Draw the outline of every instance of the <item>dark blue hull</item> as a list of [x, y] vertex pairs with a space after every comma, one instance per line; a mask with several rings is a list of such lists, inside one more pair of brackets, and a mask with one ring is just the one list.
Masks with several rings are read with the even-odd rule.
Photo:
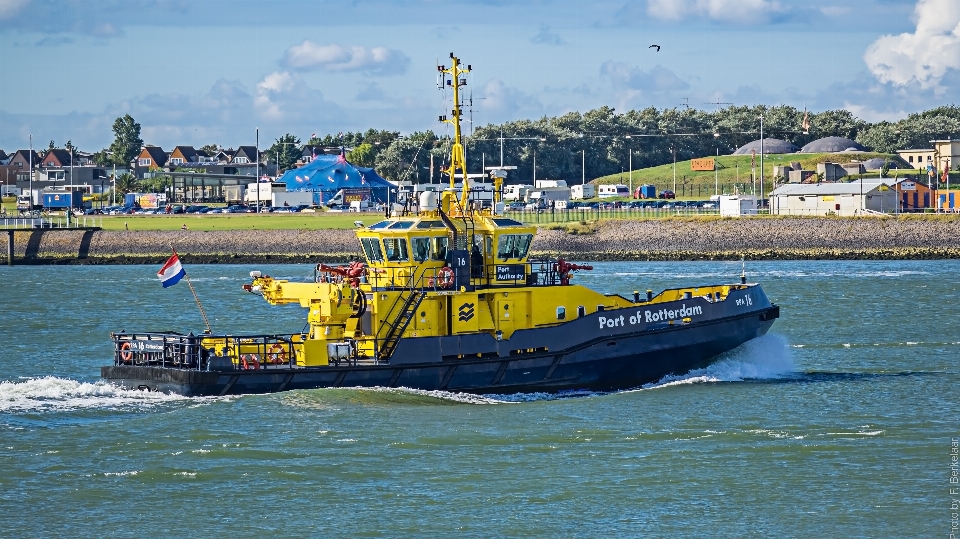
[[[767, 303], [763, 307], [694, 323], [672, 325], [651, 324], [635, 330], [592, 331], [590, 337], [577, 339], [577, 324], [592, 328], [597, 316], [587, 317], [562, 326], [527, 330], [524, 339], [536, 339], [542, 342], [581, 341], [557, 350], [544, 350], [518, 355], [471, 358], [426, 354], [417, 359], [413, 351], [422, 353], [434, 347], [429, 343], [409, 347], [405, 357], [389, 364], [302, 368], [284, 366], [255, 370], [202, 371], [161, 367], [118, 365], [102, 367], [102, 378], [125, 387], [199, 396], [278, 392], [286, 390], [340, 387], [396, 387], [476, 393], [554, 392], [565, 390], [614, 390], [631, 388], [659, 380], [669, 374], [681, 374], [707, 365], [719, 355], [766, 333], [779, 314], [779, 307]], [[445, 345], [436, 344], [437, 351]]]

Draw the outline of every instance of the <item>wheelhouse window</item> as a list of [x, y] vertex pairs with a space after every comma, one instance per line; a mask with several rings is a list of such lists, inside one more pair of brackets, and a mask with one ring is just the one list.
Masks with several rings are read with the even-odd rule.
[[449, 239], [445, 236], [432, 238], [433, 246], [431, 253], [433, 260], [442, 261], [446, 260]]
[[385, 228], [394, 222], [389, 220], [384, 220], [369, 226], [368, 228], [370, 229], [374, 229]]
[[446, 228], [442, 221], [429, 221], [425, 220], [418, 222], [416, 228], [420, 229], [441, 228]]
[[405, 262], [409, 260], [407, 249], [406, 238], [384, 238], [383, 243], [387, 261], [394, 261]]
[[426, 237], [416, 237], [412, 239], [412, 248], [414, 261], [419, 262], [424, 262], [430, 258], [431, 249], [430, 238]]
[[414, 223], [413, 221], [396, 221], [387, 228], [394, 229], [408, 229], [412, 227]]
[[366, 257], [370, 263], [379, 263], [384, 261], [383, 254], [379, 242], [376, 238], [361, 238], [361, 244]]
[[499, 237], [497, 252], [497, 258], [502, 260], [517, 259], [523, 259], [526, 255], [533, 237], [533, 234], [504, 234]]

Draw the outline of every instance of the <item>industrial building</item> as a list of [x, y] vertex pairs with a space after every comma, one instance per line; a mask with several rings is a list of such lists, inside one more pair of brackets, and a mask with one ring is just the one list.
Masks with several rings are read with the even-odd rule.
[[800, 215], [819, 216], [828, 215], [853, 216], [876, 212], [881, 213], [892, 213], [897, 211], [897, 192], [886, 183], [872, 182], [852, 182], [848, 183], [793, 184], [782, 185], [770, 194], [770, 213], [778, 215]]

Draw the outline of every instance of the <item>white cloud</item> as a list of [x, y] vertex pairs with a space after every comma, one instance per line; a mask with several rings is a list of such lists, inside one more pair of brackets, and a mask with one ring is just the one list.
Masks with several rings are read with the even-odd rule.
[[265, 76], [256, 86], [256, 95], [253, 101], [254, 107], [260, 119], [271, 125], [301, 124], [311, 122], [315, 124], [344, 121], [345, 117], [344, 111], [336, 104], [325, 100], [322, 92], [309, 86], [299, 74], [282, 71], [275, 71]]
[[940, 84], [947, 71], [960, 69], [960, 3], [956, 0], [920, 0], [915, 8], [916, 29], [914, 33], [905, 33], [895, 36], [890, 35], [882, 36], [869, 46], [864, 55], [864, 60], [872, 73], [879, 81], [900, 86], [917, 83], [924, 89], [933, 88], [942, 93], [945, 89]]
[[286, 95], [296, 88], [297, 84], [305, 84], [300, 76], [285, 72], [273, 72], [265, 76], [257, 85], [257, 95], [255, 99], [255, 105], [262, 117], [269, 120], [281, 120], [285, 115], [284, 106]]
[[869, 106], [845, 102], [843, 108], [849, 111], [855, 116], [868, 122], [875, 123], [883, 121], [895, 122], [904, 118], [908, 115], [908, 112], [902, 109], [894, 110], [887, 110], [887, 111], [875, 109]]
[[0, 0], [0, 20], [12, 18], [19, 14], [26, 5], [30, 3], [30, 0]]
[[690, 85], [681, 79], [670, 69], [658, 65], [647, 71], [623, 62], [606, 61], [600, 66], [600, 74], [609, 78], [615, 86], [628, 89], [652, 92], [661, 92], [687, 89]]
[[291, 46], [285, 53], [283, 63], [288, 67], [294, 69], [311, 69], [318, 68], [333, 71], [363, 71], [383, 75], [400, 74], [405, 72], [410, 62], [409, 58], [403, 52], [380, 46], [369, 48], [362, 46], [344, 46], [337, 44], [320, 45], [309, 40], [305, 40], [302, 44]]
[[702, 17], [725, 22], [755, 22], [765, 20], [771, 15], [782, 10], [778, 1], [774, 0], [647, 0], [647, 12], [650, 16], [665, 20], [681, 20], [693, 17]]
[[531, 38], [531, 43], [550, 45], [566, 45], [566, 42], [558, 33], [551, 31], [549, 26], [545, 24], [540, 24], [539, 33]]
[[489, 114], [488, 118], [492, 121], [501, 121], [523, 117], [532, 117], [542, 114], [544, 108], [538, 99], [516, 88], [508, 86], [500, 79], [493, 79], [483, 85], [481, 93], [484, 98], [476, 102], [479, 109]]

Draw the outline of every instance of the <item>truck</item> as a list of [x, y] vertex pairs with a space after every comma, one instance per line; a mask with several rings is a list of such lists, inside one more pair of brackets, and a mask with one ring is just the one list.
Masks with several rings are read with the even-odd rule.
[[83, 209], [83, 201], [84, 191], [56, 191], [52, 192], [43, 192], [43, 207], [48, 210], [62, 210]]
[[314, 200], [314, 193], [305, 191], [284, 191], [282, 192], [274, 192], [271, 196], [270, 202], [272, 207], [294, 207], [302, 205], [312, 205]]
[[530, 185], [522, 185], [518, 184], [516, 185], [507, 185], [503, 187], [503, 200], [508, 201], [517, 201], [524, 200], [529, 190], [534, 187]]
[[640, 186], [636, 189], [633, 197], [637, 199], [657, 199], [657, 190], [655, 185], [649, 184], [645, 184]]
[[39, 189], [35, 189], [33, 190], [23, 190], [17, 198], [17, 210], [21, 211], [28, 211], [34, 209], [38, 209], [43, 207], [43, 190]]
[[223, 188], [224, 202], [230, 205], [242, 203], [244, 199], [244, 187], [241, 185], [225, 185]]
[[595, 186], [592, 184], [583, 184], [581, 185], [574, 185], [570, 187], [571, 191], [571, 200], [583, 200], [593, 198], [595, 195]]
[[368, 188], [346, 188], [339, 190], [335, 195], [322, 202], [328, 206], [349, 206], [350, 202], [357, 201], [366, 201], [370, 203], [372, 199], [372, 189]]
[[533, 190], [528, 193], [527, 201], [529, 209], [544, 209], [553, 207], [556, 201], [568, 202], [570, 200], [571, 190], [567, 187], [546, 187]]
[[166, 205], [167, 201], [167, 197], [165, 193], [126, 193], [124, 200], [125, 207], [139, 207], [145, 209], [155, 209]]
[[286, 184], [281, 182], [261, 182], [257, 183], [249, 183], [246, 187], [244, 197], [244, 201], [248, 204], [256, 204], [265, 205], [271, 202], [274, 193], [279, 193], [286, 192]]

